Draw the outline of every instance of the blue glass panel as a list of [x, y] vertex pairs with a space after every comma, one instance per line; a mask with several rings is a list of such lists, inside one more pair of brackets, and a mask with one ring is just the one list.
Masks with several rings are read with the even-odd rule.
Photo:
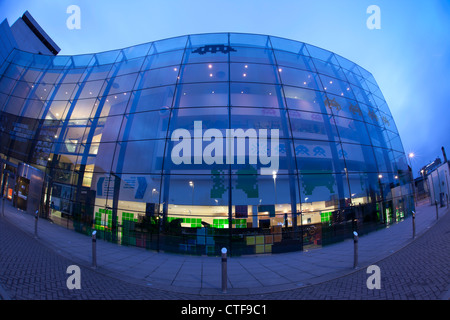
[[289, 137], [288, 124], [286, 110], [261, 108], [251, 108], [233, 107], [231, 110], [231, 129], [241, 129], [245, 130], [249, 128], [256, 130], [266, 129], [269, 137], [271, 136], [271, 130], [278, 130], [279, 138], [285, 138]]
[[297, 166], [299, 171], [304, 173], [337, 172], [335, 173], [343, 172], [345, 167], [343, 162], [344, 156], [340, 143], [336, 142], [326, 141], [296, 140], [294, 142], [295, 153], [297, 160]]
[[339, 65], [339, 64], [333, 53], [331, 52], [318, 47], [307, 44], [305, 44], [309, 53], [311, 57], [327, 62], [337, 65]]
[[172, 66], [176, 66], [180, 65], [184, 51], [185, 50], [176, 50], [178, 51], [173, 51], [160, 54], [151, 55], [147, 56], [144, 63], [142, 67], [142, 70], [154, 69], [163, 67]]
[[112, 94], [128, 92], [132, 90], [135, 84], [138, 73], [132, 73], [127, 75], [119, 76], [115, 77], [108, 80], [110, 82], [112, 82], [108, 94]]
[[346, 199], [350, 198], [346, 176], [342, 174], [335, 174], [327, 172], [320, 174], [299, 174], [300, 183], [301, 197], [303, 203], [302, 208], [308, 211], [313, 211], [317, 209], [314, 206], [314, 202], [325, 201], [323, 208], [333, 211], [339, 208], [340, 203], [345, 202]]
[[299, 54], [297, 54], [286, 52], [275, 50], [276, 61], [279, 66], [284, 66], [289, 67], [296, 68], [309, 71], [315, 71], [315, 67], [312, 61], [311, 57]]
[[230, 45], [233, 46], [255, 47], [260, 47], [271, 48], [271, 47], [268, 36], [262, 35], [246, 34], [230, 33]]
[[129, 60], [147, 55], [152, 44], [153, 43], [146, 43], [144, 44], [138, 45], [123, 49], [122, 53], [125, 59]]
[[327, 109], [323, 103], [323, 98], [321, 93], [317, 91], [313, 90], [306, 89], [287, 86], [285, 85], [283, 88], [287, 105], [288, 108], [292, 109], [308, 111], [313, 112], [317, 112], [328, 113]]
[[210, 63], [206, 64], [196, 64], [184, 65], [182, 68], [182, 76], [180, 82], [184, 83], [197, 82], [224, 81], [228, 81], [228, 64], [224, 63]]
[[102, 80], [107, 78], [108, 75], [112, 67], [112, 63], [107, 65], [102, 65], [88, 68], [87, 71], [89, 73], [88, 77], [83, 80], [85, 81]]
[[115, 143], [100, 143], [98, 147], [97, 156], [95, 162], [94, 172], [110, 172], [111, 170], [111, 166], [112, 160], [114, 157], [114, 153], [116, 145]]
[[312, 60], [314, 64], [317, 71], [318, 72], [327, 76], [330, 76], [334, 78], [339, 79], [343, 81], [347, 81], [346, 75], [340, 67], [334, 64], [316, 59], [312, 58]]
[[374, 158], [374, 153], [372, 147], [363, 145], [342, 143], [342, 150], [345, 160], [346, 167], [348, 172], [377, 172], [377, 165]]
[[90, 81], [82, 83], [83, 87], [79, 97], [81, 99], [86, 98], [90, 98], [98, 96], [104, 85], [104, 80], [98, 80], [94, 81]]
[[109, 75], [109, 76], [116, 75], [114, 76], [119, 76], [132, 73], [139, 72], [142, 66], [145, 59], [144, 57], [140, 57], [142, 58], [138, 58], [130, 60], [126, 60], [119, 63], [114, 64]]
[[291, 52], [295, 54], [304, 54], [305, 47], [304, 43], [287, 39], [271, 36], [270, 37], [270, 41], [274, 50], [278, 50]]
[[279, 72], [276, 67], [272, 65], [253, 64], [237, 63], [231, 63], [230, 67], [231, 73], [231, 81], [242, 82], [251, 82], [268, 83], [272, 84], [275, 83], [279, 83], [278, 72], [282, 73], [281, 72], [282, 68], [279, 68]]
[[164, 152], [165, 140], [147, 140], [145, 141], [131, 141], [119, 143], [117, 144], [112, 168], [114, 172], [121, 173], [157, 173], [161, 172], [162, 166], [162, 156]]
[[283, 101], [281, 93], [281, 86], [270, 85], [266, 84], [246, 83], [231, 83], [231, 106], [256, 107], [261, 107], [278, 108], [283, 107]]
[[152, 139], [165, 138], [167, 134], [167, 129], [169, 117], [166, 111], [151, 111], [149, 112], [143, 112], [125, 115], [122, 126], [120, 130], [119, 141], [128, 140], [137, 140]]
[[289, 110], [289, 116], [292, 133], [293, 137], [297, 139], [325, 140], [328, 141], [338, 141], [339, 139], [338, 133], [336, 129], [334, 118], [326, 114], [314, 113], [300, 111], [294, 110]]
[[139, 74], [137, 81], [138, 86], [134, 89], [143, 89], [151, 87], [155, 87], [174, 84], [177, 83], [177, 78], [179, 74], [179, 67], [168, 67], [164, 68], [148, 70]]
[[199, 47], [207, 45], [222, 44], [228, 45], [228, 33], [214, 33], [212, 34], [208, 34], [190, 35], [188, 41], [187, 48], [191, 48], [190, 49]]
[[0, 92], [7, 94], [11, 91], [14, 86], [17, 80], [6, 77], [1, 77], [0, 82]]
[[72, 60], [73, 62], [72, 66], [75, 68], [87, 67], [90, 63], [92, 59], [93, 61], [94, 55], [92, 54], [87, 54], [85, 55], [80, 55], [72, 56]]
[[283, 67], [281, 73], [280, 71], [280, 76], [283, 84], [293, 86], [308, 88], [318, 90], [317, 81], [319, 81], [317, 74], [308, 71], [297, 69]]
[[[73, 119], [86, 119], [90, 117], [94, 108], [94, 111], [98, 105], [98, 102], [96, 98], [92, 98], [90, 99], [81, 99], [77, 100], [75, 105], [70, 107], [73, 109], [70, 118]], [[61, 105], [57, 104], [54, 105], [58, 106], [62, 107], [62, 103]], [[66, 110], [67, 114], [68, 110]]]
[[256, 63], [271, 64], [275, 64], [275, 60], [273, 56], [273, 52], [270, 48], [264, 49], [260, 48], [256, 48], [238, 47], [236, 46], [232, 48], [236, 51], [231, 51], [230, 56], [230, 61], [233, 62]]
[[107, 96], [105, 100], [104, 96], [102, 99], [104, 104], [103, 103], [103, 108], [101, 114], [101, 116], [113, 115], [121, 114], [125, 113], [128, 103], [130, 99], [131, 93], [127, 92], [126, 92], [119, 94], [115, 94]]
[[176, 37], [162, 40], [153, 42], [153, 46], [151, 48], [149, 52], [149, 54], [157, 54], [163, 52], [177, 50], [184, 49], [186, 46], [188, 38], [187, 36], [182, 36], [180, 37]]
[[337, 129], [339, 133], [339, 136], [342, 142], [346, 142], [359, 143], [367, 145], [371, 145], [371, 141], [367, 131], [366, 126], [364, 122], [346, 118], [335, 117], [336, 121]]
[[178, 129], [187, 129], [192, 137], [194, 137], [194, 122], [197, 121], [201, 122], [200, 124], [204, 131], [210, 128], [217, 129], [221, 131], [224, 137], [226, 134], [225, 129], [229, 128], [229, 123], [228, 108], [224, 107], [217, 107], [213, 108], [201, 108], [179, 109], [174, 109], [172, 115], [170, 123], [170, 128], [168, 138], [171, 138], [172, 132]]
[[128, 105], [127, 112], [129, 113], [162, 109], [166, 109], [171, 107], [175, 88], [174, 86], [164, 86], [166, 87], [161, 87], [142, 90], [134, 91]]
[[174, 107], [191, 107], [224, 106], [228, 106], [228, 83], [204, 83], [200, 84], [184, 84], [180, 85], [177, 89], [177, 95], [178, 97], [175, 102]]

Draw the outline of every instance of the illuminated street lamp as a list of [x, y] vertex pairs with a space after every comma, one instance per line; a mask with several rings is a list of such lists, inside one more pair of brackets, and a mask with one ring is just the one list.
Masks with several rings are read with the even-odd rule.
[[194, 185], [193, 181], [189, 181], [189, 186], [192, 187], [192, 205], [194, 205]]
[[413, 193], [413, 197], [415, 206], [417, 205], [416, 200], [416, 189], [414, 185], [414, 178], [412, 169], [411, 160], [415, 155], [413, 154], [415, 153], [410, 152], [408, 155], [409, 164], [411, 171], [411, 184]]

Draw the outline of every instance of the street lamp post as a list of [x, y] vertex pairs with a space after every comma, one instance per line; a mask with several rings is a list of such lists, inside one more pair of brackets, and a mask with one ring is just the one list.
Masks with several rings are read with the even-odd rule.
[[380, 174], [378, 176], [378, 180], [380, 192], [380, 196], [381, 200], [380, 205], [380, 213], [381, 223], [385, 223], [384, 215], [383, 202], [384, 200], [383, 191], [381, 179], [384, 177]]
[[276, 215], [276, 211], [277, 199], [276, 184], [276, 180], [277, 176], [276, 171], [273, 171], [274, 188], [275, 196], [275, 207], [274, 205], [275, 213], [275, 217]]
[[192, 187], [192, 207], [194, 204], [194, 183], [193, 181], [189, 181], [189, 186]]
[[408, 158], [409, 164], [411, 171], [411, 183], [413, 194], [413, 198], [415, 206], [417, 206], [416, 197], [416, 192], [414, 184], [414, 177], [412, 169], [411, 160], [414, 156], [414, 152], [413, 154], [412, 152], [408, 154]]

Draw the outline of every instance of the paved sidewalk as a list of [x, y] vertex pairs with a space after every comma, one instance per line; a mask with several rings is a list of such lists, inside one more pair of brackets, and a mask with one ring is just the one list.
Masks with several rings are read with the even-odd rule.
[[[387, 228], [360, 237], [358, 248], [359, 261], [357, 270], [353, 269], [353, 241], [349, 240], [309, 251], [277, 254], [234, 257], [228, 257], [228, 295], [262, 294], [296, 289], [334, 279], [353, 273], [379, 261], [403, 248], [412, 242], [412, 218], [408, 217], [405, 221], [392, 225]], [[150, 251], [141, 248], [121, 246], [97, 239], [97, 267], [96, 272], [129, 282], [167, 291], [190, 294], [211, 295], [221, 295], [221, 257], [190, 256]], [[56, 225], [47, 220], [40, 219], [38, 223], [38, 237], [35, 241], [52, 249], [61, 255], [84, 267], [92, 267], [92, 242], [90, 237]], [[14, 208], [7, 202], [5, 206], [5, 216], [0, 219], [1, 224], [3, 218], [18, 227], [28, 234], [34, 236], [35, 218]], [[416, 209], [416, 239], [437, 222], [435, 205], [423, 204]], [[447, 207], [439, 208], [439, 221], [449, 211]]]

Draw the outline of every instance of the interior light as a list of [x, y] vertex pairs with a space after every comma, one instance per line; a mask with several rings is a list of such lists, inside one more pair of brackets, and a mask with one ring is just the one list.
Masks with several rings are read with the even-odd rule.
[[248, 65], [245, 65], [245, 68], [248, 68]]
[[280, 68], [277, 70], [280, 72], [282, 72], [282, 69]]
[[213, 74], [211, 72], [210, 77], [213, 77]]
[[210, 63], [208, 66], [211, 70], [212, 66]]
[[302, 84], [306, 85], [308, 83], [305, 82]]
[[174, 71], [177, 71], [177, 68], [174, 68]]
[[245, 72], [243, 75], [245, 78], [247, 76]]

